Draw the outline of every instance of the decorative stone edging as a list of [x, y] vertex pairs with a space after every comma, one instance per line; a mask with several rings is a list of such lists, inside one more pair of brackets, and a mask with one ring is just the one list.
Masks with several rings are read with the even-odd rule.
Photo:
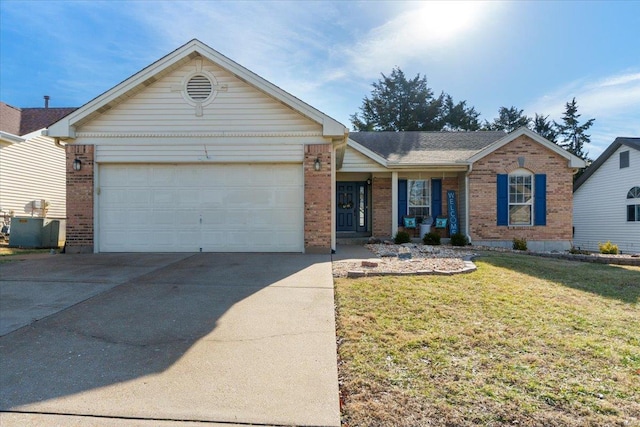
[[[380, 276], [423, 276], [428, 275], [449, 276], [457, 274], [464, 274], [473, 272], [477, 270], [477, 266], [473, 262], [471, 257], [464, 257], [464, 269], [451, 271], [433, 270], [404, 271], [402, 272], [380, 271], [353, 270], [347, 271], [347, 278], [375, 277]], [[362, 261], [363, 266], [373, 266], [371, 265], [365, 265], [372, 263], [369, 261]]]

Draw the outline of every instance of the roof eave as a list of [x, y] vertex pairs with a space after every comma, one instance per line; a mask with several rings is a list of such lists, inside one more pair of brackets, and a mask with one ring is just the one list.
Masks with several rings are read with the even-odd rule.
[[570, 153], [559, 146], [527, 128], [523, 126], [508, 134], [499, 140], [482, 149], [468, 159], [471, 164], [486, 156], [510, 142], [523, 135], [527, 136], [550, 150], [555, 152], [568, 160], [568, 167], [573, 168], [582, 168], [586, 167], [586, 162], [582, 159]]
[[0, 131], [0, 141], [8, 145], [15, 143], [17, 143], [24, 142], [26, 139], [17, 135], [2, 131]]

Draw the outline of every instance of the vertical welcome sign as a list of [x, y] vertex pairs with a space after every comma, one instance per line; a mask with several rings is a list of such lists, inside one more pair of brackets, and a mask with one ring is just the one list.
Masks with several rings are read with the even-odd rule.
[[447, 207], [449, 220], [450, 232], [451, 235], [458, 233], [458, 218], [457, 211], [456, 198], [455, 191], [451, 190], [447, 190]]

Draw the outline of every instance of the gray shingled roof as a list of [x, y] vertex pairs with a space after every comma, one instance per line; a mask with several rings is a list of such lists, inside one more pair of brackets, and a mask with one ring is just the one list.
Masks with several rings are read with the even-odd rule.
[[481, 150], [504, 137], [506, 133], [501, 131], [449, 132], [430, 132], [408, 131], [406, 132], [353, 132], [348, 135], [350, 139], [381, 156], [391, 163], [406, 164], [439, 164], [465, 161]]
[[584, 173], [578, 178], [574, 184], [573, 190], [574, 192], [605, 162], [620, 146], [624, 145], [637, 150], [640, 151], [640, 138], [617, 137], [614, 141], [590, 166], [586, 168]]

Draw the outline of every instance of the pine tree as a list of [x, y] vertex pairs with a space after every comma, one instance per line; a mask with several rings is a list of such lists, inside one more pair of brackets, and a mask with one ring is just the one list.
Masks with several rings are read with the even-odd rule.
[[532, 123], [532, 130], [541, 136], [552, 142], [557, 143], [557, 137], [558, 133], [555, 126], [553, 122], [548, 120], [548, 115], [546, 116], [535, 113], [535, 117]]
[[360, 108], [360, 112], [354, 114], [350, 117], [354, 130], [359, 131], [429, 131], [452, 130], [477, 130], [480, 126], [478, 120], [479, 113], [475, 111], [474, 107], [468, 107], [465, 100], [456, 104], [450, 96], [443, 92], [436, 99], [433, 95], [433, 91], [428, 87], [426, 77], [418, 75], [412, 79], [408, 79], [399, 67], [395, 67], [389, 76], [381, 74], [382, 78], [372, 84], [373, 88], [370, 97], [365, 97]]
[[503, 107], [499, 107], [499, 116], [492, 122], [485, 121], [483, 128], [486, 130], [503, 130], [507, 132], [511, 132], [523, 126], [529, 126], [531, 119], [523, 114], [523, 110], [520, 110], [513, 106], [509, 108]]
[[585, 133], [592, 125], [595, 120], [594, 118], [587, 120], [584, 124], [580, 125], [578, 119], [582, 116], [577, 113], [578, 107], [575, 96], [572, 101], [566, 103], [566, 110], [562, 117], [562, 125], [554, 121], [560, 141], [559, 145], [571, 153], [585, 160], [589, 160], [588, 153], [584, 151], [584, 144], [590, 143], [590, 135]]

